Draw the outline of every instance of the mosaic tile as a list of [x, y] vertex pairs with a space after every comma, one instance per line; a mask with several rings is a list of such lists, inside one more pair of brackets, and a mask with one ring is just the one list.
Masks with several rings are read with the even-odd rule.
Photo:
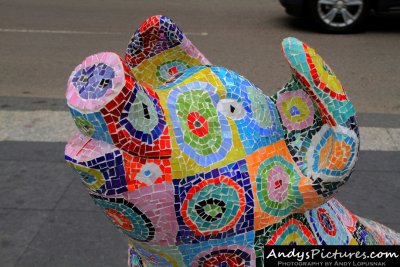
[[[279, 119], [278, 111], [270, 98], [265, 96], [259, 88], [243, 77], [232, 71], [219, 67], [211, 67], [212, 71], [217, 75], [226, 89], [226, 102], [221, 101], [217, 107], [218, 110], [227, 117], [233, 120], [238, 128], [240, 139], [244, 147], [246, 154], [250, 154], [260, 148], [271, 144], [283, 138], [283, 133]], [[243, 114], [239, 117], [237, 116], [241, 113]]]
[[131, 267], [147, 266], [151, 267], [152, 266], [179, 267], [185, 265], [183, 261], [182, 255], [177, 246], [149, 246], [145, 244], [141, 244], [135, 243], [131, 241], [130, 244], [128, 265]]
[[186, 243], [199, 242], [211, 239], [218, 239], [244, 232], [253, 230], [253, 197], [245, 159], [222, 168], [213, 170], [207, 173], [202, 173], [183, 179], [174, 179], [175, 190], [175, 194], [177, 202], [176, 207], [177, 220], [180, 226], [180, 230], [177, 235], [177, 243]]
[[254, 239], [254, 232], [246, 232], [248, 233], [238, 234], [224, 239], [210, 240], [199, 243], [187, 245], [180, 245], [179, 247], [180, 251], [184, 257], [185, 266], [225, 266], [249, 266], [255, 266], [255, 254], [253, 249]]
[[314, 233], [318, 240], [319, 244], [326, 245], [348, 245], [350, 240], [351, 235], [347, 231], [346, 227], [339, 219], [335, 214], [335, 210], [334, 210], [326, 203], [315, 209], [306, 212], [306, 216], [311, 226]]
[[311, 228], [304, 214], [293, 214], [286, 217], [282, 220], [274, 224], [264, 228], [255, 232], [255, 241], [254, 246], [255, 252], [257, 259], [257, 266], [263, 266], [264, 262], [264, 246], [273, 245], [318, 245], [317, 240], [313, 233]]
[[65, 160], [81, 176], [81, 180], [95, 203], [121, 232], [127, 236], [129, 244], [128, 266], [263, 266], [263, 248], [270, 245], [335, 245], [400, 244], [400, 235], [381, 224], [355, 216], [332, 197], [350, 177], [358, 157], [359, 149], [359, 133], [355, 110], [340, 82], [331, 69], [311, 47], [294, 38], [285, 38], [282, 44], [282, 51], [292, 71], [289, 81], [274, 96], [265, 96], [261, 89], [232, 70], [212, 65], [190, 41], [171, 19], [164, 16], [152, 16], [137, 29], [128, 45], [124, 59], [113, 53], [101, 53], [90, 56], [74, 69], [68, 81], [66, 97], [69, 109], [79, 132], [72, 137], [65, 148]]

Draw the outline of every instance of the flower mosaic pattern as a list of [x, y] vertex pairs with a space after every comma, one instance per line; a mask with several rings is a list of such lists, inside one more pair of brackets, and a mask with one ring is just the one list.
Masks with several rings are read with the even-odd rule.
[[100, 53], [86, 58], [72, 73], [68, 81], [66, 97], [69, 109], [79, 131], [66, 145], [65, 160], [81, 177], [82, 183], [106, 216], [129, 240], [129, 266], [263, 266], [264, 246], [272, 245], [361, 244], [400, 244], [400, 235], [378, 223], [358, 217], [350, 212], [331, 196], [349, 179], [357, 160], [359, 149], [359, 132], [354, 108], [341, 84], [331, 69], [311, 47], [294, 38], [286, 38], [282, 44], [282, 51], [292, 71], [292, 77], [281, 90], [272, 96], [266, 96], [257, 86], [233, 71], [212, 65], [187, 38], [172, 20], [164, 16], [153, 16], [145, 21], [135, 32], [128, 46], [124, 59], [113, 53]]

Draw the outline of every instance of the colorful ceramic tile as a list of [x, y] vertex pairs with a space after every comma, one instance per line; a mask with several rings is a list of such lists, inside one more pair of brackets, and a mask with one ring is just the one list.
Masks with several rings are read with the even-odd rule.
[[216, 240], [207, 240], [209, 241], [193, 244], [180, 245], [179, 249], [183, 256], [184, 254], [184, 261], [186, 266], [194, 266], [198, 267], [203, 266], [255, 266], [255, 254], [253, 249], [254, 239], [254, 231], [239, 234], [229, 237]]
[[253, 196], [250, 182], [250, 178], [248, 174], [245, 159], [221, 168], [213, 170], [207, 173], [202, 173], [179, 180], [175, 179], [173, 181], [175, 188], [175, 197], [178, 202], [175, 206], [177, 219], [179, 226], [179, 231], [177, 237], [178, 244], [185, 243], [193, 243], [205, 241], [211, 239], [218, 239], [253, 230], [254, 226]]

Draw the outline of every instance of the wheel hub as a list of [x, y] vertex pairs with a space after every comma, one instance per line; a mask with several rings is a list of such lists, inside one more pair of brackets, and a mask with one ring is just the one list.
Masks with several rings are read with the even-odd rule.
[[346, 6], [345, 2], [341, 1], [337, 1], [335, 5], [336, 8], [341, 9], [346, 7]]

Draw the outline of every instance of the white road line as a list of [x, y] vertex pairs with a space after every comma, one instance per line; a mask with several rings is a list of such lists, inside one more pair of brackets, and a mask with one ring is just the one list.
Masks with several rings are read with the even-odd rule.
[[103, 32], [83, 31], [79, 31], [59, 30], [55, 30], [35, 29], [14, 29], [0, 28], [0, 32], [17, 33], [32, 33], [51, 34], [75, 34], [90, 35], [94, 35], [98, 34], [103, 35], [122, 35], [125, 33], [117, 32]]
[[360, 127], [360, 134], [361, 150], [384, 151], [400, 151], [400, 142], [399, 138], [395, 138], [395, 135], [400, 136], [400, 129], [394, 128], [388, 128], [366, 127]]
[[[79, 31], [61, 30], [57, 30], [35, 29], [16, 29], [4, 28], [0, 28], [0, 32], [9, 33], [30, 33], [51, 34], [71, 34], [92, 35], [125, 35], [125, 33], [119, 32], [106, 32], [84, 31]], [[191, 36], [206, 36], [209, 34], [206, 32], [188, 32], [184, 35]]]
[[61, 111], [0, 111], [0, 141], [31, 141], [54, 142], [66, 142], [76, 130], [76, 128], [69, 112]]
[[[42, 111], [0, 111], [0, 141], [6, 141], [59, 142], [67, 142], [69, 139], [77, 130], [69, 113], [65, 111]], [[400, 151], [400, 128], [388, 128], [366, 127], [360, 127], [361, 145], [361, 150], [372, 151]]]
[[206, 36], [209, 34], [206, 32], [185, 32], [185, 35], [190, 36], [190, 35], [193, 36]]

